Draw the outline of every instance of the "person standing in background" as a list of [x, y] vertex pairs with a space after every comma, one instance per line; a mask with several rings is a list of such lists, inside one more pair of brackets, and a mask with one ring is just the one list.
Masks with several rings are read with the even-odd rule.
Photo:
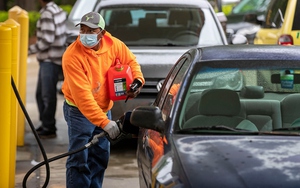
[[62, 56], [66, 48], [66, 24], [67, 14], [56, 4], [51, 0], [39, 0], [42, 7], [40, 11], [40, 16], [36, 26], [37, 30], [36, 33], [37, 39], [36, 43], [29, 46], [28, 55], [36, 53], [39, 64], [38, 81], [37, 80], [36, 97], [41, 125], [36, 130], [40, 138], [52, 138], [56, 137], [56, 121], [55, 117], [57, 102], [57, 83], [59, 79], [59, 75], [62, 74], [62, 69], [61, 65], [62, 61]]
[[[124, 43], [110, 34], [105, 28], [105, 22], [102, 16], [96, 12], [90, 12], [82, 16], [81, 22], [76, 25], [81, 27], [76, 41], [69, 46], [63, 56], [63, 63], [62, 63], [64, 78], [62, 89], [65, 98], [65, 102], [63, 108], [65, 119], [68, 125], [69, 143], [69, 151], [73, 151], [87, 144], [94, 136], [99, 134], [104, 131], [111, 139], [115, 139], [119, 135], [120, 131], [116, 122], [111, 120], [111, 110], [113, 103], [109, 96], [107, 72], [112, 65], [113, 67], [118, 59], [121, 64], [127, 65], [131, 68], [133, 79], [132, 85], [137, 86], [137, 91], [125, 91], [128, 97], [135, 98], [139, 93], [145, 81], [139, 65], [134, 55]], [[67, 188], [85, 187], [86, 188], [101, 188], [103, 182], [104, 174], [108, 164], [110, 152], [110, 143], [106, 137], [100, 137], [98, 143], [87, 149], [69, 156], [66, 163], [66, 168]]]

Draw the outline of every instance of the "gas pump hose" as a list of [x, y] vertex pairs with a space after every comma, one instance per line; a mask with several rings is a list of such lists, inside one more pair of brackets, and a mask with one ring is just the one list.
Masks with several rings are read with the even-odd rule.
[[104, 131], [99, 134], [94, 136], [92, 140], [88, 143], [80, 148], [74, 151], [67, 152], [53, 157], [48, 159], [47, 155], [39, 137], [32, 122], [24, 105], [14, 82], [13, 77], [11, 77], [11, 83], [14, 92], [18, 101], [27, 121], [34, 135], [42, 154], [44, 161], [41, 162], [36, 165], [27, 172], [23, 179], [22, 186], [24, 188], [26, 188], [26, 183], [29, 176], [37, 169], [44, 165], [45, 165], [46, 169], [46, 178], [44, 183], [43, 188], [46, 188], [49, 182], [50, 176], [50, 167], [49, 163], [54, 161], [65, 157], [81, 151], [88, 148], [97, 143], [99, 138], [105, 136], [105, 135]]

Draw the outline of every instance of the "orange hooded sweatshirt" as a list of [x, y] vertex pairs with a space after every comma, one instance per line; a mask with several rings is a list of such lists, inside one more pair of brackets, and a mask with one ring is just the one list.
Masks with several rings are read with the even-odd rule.
[[132, 74], [134, 79], [139, 79], [144, 86], [145, 81], [139, 64], [138, 64], [134, 55], [123, 42], [113, 36], [107, 31], [100, 42], [100, 49], [96, 51], [87, 48], [82, 45], [80, 41], [80, 37], [67, 48], [62, 59], [62, 65], [64, 76], [64, 80], [62, 88], [62, 91], [66, 100], [76, 106], [87, 119], [96, 126], [104, 128], [110, 122], [105, 113], [112, 108], [113, 102], [109, 97], [109, 93], [107, 83], [107, 72], [110, 67], [114, 65], [116, 59], [120, 60], [121, 64], [128, 64], [131, 68]]

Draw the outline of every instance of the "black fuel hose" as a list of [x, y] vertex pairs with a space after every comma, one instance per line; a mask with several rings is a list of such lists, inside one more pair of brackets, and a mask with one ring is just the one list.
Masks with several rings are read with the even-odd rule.
[[[27, 172], [23, 179], [23, 180], [22, 184], [23, 188], [26, 188], [26, 183], [29, 176], [37, 169], [44, 165], [46, 166], [46, 178], [44, 184], [41, 188], [46, 188], [49, 182], [50, 176], [50, 167], [49, 163], [54, 161], [68, 156], [79, 152], [90, 147], [99, 142], [99, 138], [106, 136], [109, 141], [113, 144], [115, 144], [121, 140], [127, 137], [127, 136], [131, 130], [135, 130], [131, 133], [135, 133], [136, 129], [137, 128], [129, 124], [127, 126], [123, 126], [121, 122], [125, 123], [125, 121], [129, 121], [128, 118], [130, 117], [130, 113], [127, 113], [120, 119], [116, 121], [117, 124], [120, 129], [120, 133], [118, 137], [114, 139], [110, 139], [110, 137], [104, 132], [102, 132], [94, 136], [90, 142], [78, 149], [61, 154], [48, 159], [44, 148], [39, 137], [24, 105], [17, 89], [14, 81], [12, 76], [11, 78], [11, 84], [13, 88], [14, 92], [19, 103], [31, 129], [34, 134], [35, 137], [42, 154], [44, 161], [41, 162], [36, 165]], [[128, 130], [128, 133], [124, 132], [124, 130]]]
[[[12, 76], [11, 77], [11, 84], [13, 88], [13, 90], [19, 103], [22, 110], [31, 128], [38, 143], [38, 145], [41, 151], [42, 155], [44, 159], [44, 161], [48, 161], [47, 156], [45, 150], [37, 133], [29, 116], [23, 103], [16, 86]], [[46, 178], [44, 183], [43, 188], [46, 188], [49, 182], [50, 174], [50, 167], [48, 162], [45, 163], [46, 169]], [[23, 180], [23, 187], [25, 188], [26, 186], [26, 181], [24, 182]]]
[[46, 188], [49, 182], [50, 176], [50, 167], [49, 163], [54, 161], [65, 157], [81, 151], [92, 146], [93, 145], [97, 143], [99, 138], [105, 136], [105, 135], [104, 131], [97, 135], [95, 135], [91, 141], [82, 147], [74, 151], [67, 152], [57, 156], [48, 159], [47, 155], [39, 137], [32, 122], [24, 105], [14, 82], [13, 77], [11, 77], [11, 84], [14, 92], [22, 110], [35, 137], [42, 154], [44, 161], [41, 162], [36, 165], [27, 172], [23, 179], [23, 180], [22, 184], [23, 188], [26, 188], [26, 183], [28, 178], [31, 174], [33, 172], [37, 169], [44, 165], [46, 166], [46, 178], [44, 183], [43, 188]]
[[68, 156], [79, 152], [90, 147], [95, 144], [100, 140], [97, 140], [101, 137], [105, 136], [105, 134], [106, 133], [102, 132], [97, 135], [96, 134], [93, 138], [89, 143], [82, 147], [73, 151], [67, 152], [56, 156], [48, 159], [47, 161], [43, 161], [39, 163], [29, 170], [24, 177], [23, 182], [23, 188], [27, 187], [26, 186], [26, 182], [31, 173], [32, 173], [37, 169], [46, 164], [54, 161]]

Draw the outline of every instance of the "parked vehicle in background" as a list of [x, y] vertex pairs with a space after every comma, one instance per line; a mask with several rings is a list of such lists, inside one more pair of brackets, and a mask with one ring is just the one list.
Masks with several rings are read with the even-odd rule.
[[256, 33], [260, 28], [261, 23], [265, 20], [264, 16], [268, 5], [271, 1], [272, 0], [241, 0], [232, 10], [227, 16], [227, 31], [228, 33], [245, 35], [244, 36], [248, 39], [249, 44], [253, 44], [253, 41], [255, 37]]
[[291, 45], [300, 45], [300, 0], [272, 0], [268, 7], [265, 17], [265, 22], [262, 23], [262, 27], [260, 29], [257, 33], [253, 44], [268, 44]]
[[194, 48], [183, 54], [172, 68], [155, 101], [152, 106], [140, 106], [129, 112], [131, 124], [140, 127], [138, 139], [137, 158], [140, 187], [172, 187], [187, 188], [210, 187], [243, 188], [253, 187], [292, 188], [299, 186], [300, 178], [299, 174], [300, 168], [300, 66], [300, 46], [260, 45], [231, 45]]
[[232, 8], [236, 6], [240, 1], [241, 0], [208, 0], [212, 6], [214, 8], [215, 12], [224, 12], [225, 15], [227, 15], [231, 12]]
[[125, 103], [124, 101], [116, 101], [112, 110], [113, 119], [117, 119], [124, 114], [124, 112], [137, 106], [152, 103], [157, 95], [164, 80], [174, 63], [180, 56], [184, 52], [193, 47], [203, 46], [226, 45], [228, 44], [226, 36], [215, 12], [207, 1], [191, 0], [187, 1], [177, 0], [153, 0], [149, 1], [131, 0], [89, 0], [89, 3], [85, 0], [77, 0], [68, 18], [68, 27], [70, 35], [69, 40], [71, 42], [77, 38], [79, 28], [74, 25], [80, 22], [81, 16], [90, 11], [95, 11], [100, 13], [105, 20], [106, 24], [105, 29], [113, 35], [124, 42], [136, 56], [137, 60], [141, 66], [146, 82], [138, 97]]

